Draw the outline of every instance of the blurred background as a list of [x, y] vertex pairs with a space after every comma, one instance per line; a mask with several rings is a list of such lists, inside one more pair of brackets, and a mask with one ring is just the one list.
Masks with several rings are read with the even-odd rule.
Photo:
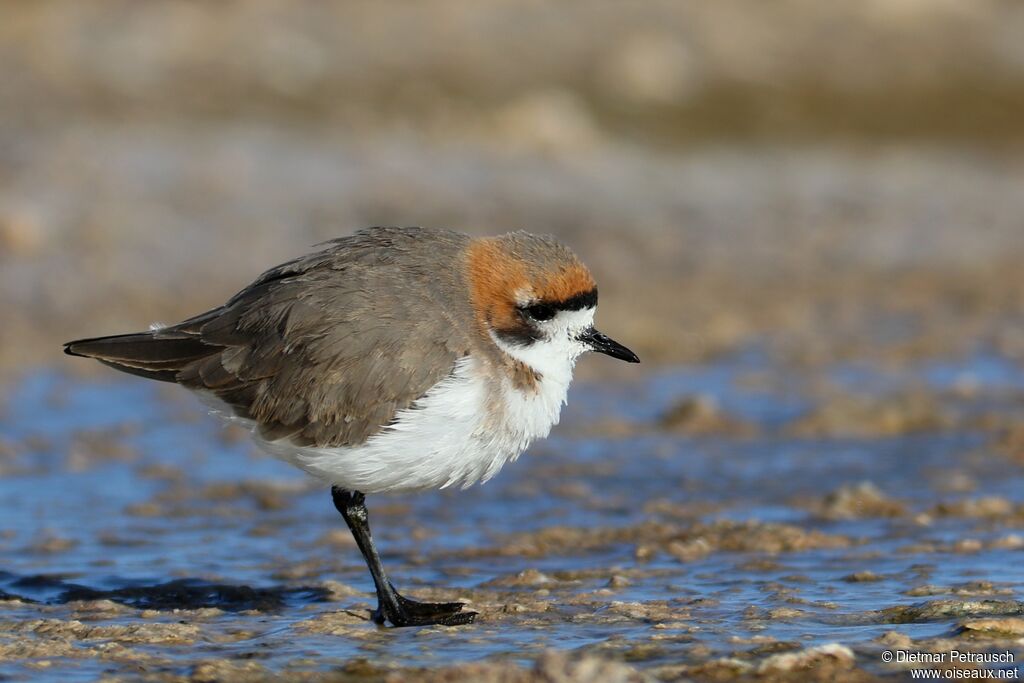
[[[1023, 663], [1024, 451], [1024, 4], [1017, 0], [760, 0], [321, 2], [150, 0], [0, 2], [0, 679], [139, 680], [337, 680], [338, 671], [366, 680], [601, 681], [665, 680], [867, 680], [906, 672], [882, 666], [881, 650], [1007, 649]], [[256, 450], [237, 428], [224, 430], [185, 394], [61, 354], [64, 340], [168, 324], [220, 304], [265, 269], [329, 239], [371, 225], [426, 225], [484, 235], [519, 229], [556, 234], [591, 266], [601, 287], [600, 328], [640, 353], [642, 366], [585, 358], [558, 429], [484, 487], [371, 500], [376, 537], [396, 583], [418, 599], [469, 600], [482, 617], [475, 628], [382, 631], [366, 623], [373, 599], [365, 567], [320, 484]]]
[[602, 285], [601, 324], [633, 344], [648, 361], [694, 361], [729, 353], [758, 340], [792, 361], [857, 355], [958, 352], [982, 342], [1021, 358], [1024, 230], [1024, 7], [1013, 0], [882, 0], [836, 4], [808, 0], [691, 2], [492, 2], [375, 3], [13, 2], [0, 7], [0, 304], [5, 312], [0, 357], [4, 369], [59, 363], [59, 343], [73, 337], [134, 330], [156, 320], [171, 322], [219, 303], [263, 270], [326, 239], [378, 224], [443, 226], [483, 235], [521, 228], [557, 234], [583, 255]]

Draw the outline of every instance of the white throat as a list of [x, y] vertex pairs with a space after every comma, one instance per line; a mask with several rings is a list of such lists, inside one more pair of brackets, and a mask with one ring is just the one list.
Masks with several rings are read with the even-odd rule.
[[561, 311], [550, 320], [538, 323], [538, 327], [543, 334], [542, 338], [528, 344], [512, 343], [506, 342], [492, 331], [491, 338], [500, 349], [511, 357], [523, 363], [540, 375], [542, 385], [547, 382], [569, 386], [576, 360], [589, 349], [579, 338], [580, 334], [592, 326], [596, 308], [585, 308], [577, 311]]

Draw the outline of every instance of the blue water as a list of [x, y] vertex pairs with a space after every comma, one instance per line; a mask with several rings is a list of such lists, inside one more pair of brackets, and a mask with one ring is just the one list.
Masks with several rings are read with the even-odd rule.
[[[150, 646], [178, 668], [201, 656], [258, 659], [273, 670], [287, 670], [297, 658], [312, 658], [316, 669], [329, 669], [355, 658], [428, 665], [493, 658], [529, 659], [545, 648], [620, 653], [639, 643], [658, 642], [657, 650], [634, 663], [643, 666], [687, 661], [695, 642], [723, 657], [753, 646], [731, 641], [765, 636], [802, 645], [839, 642], [870, 652], [872, 640], [891, 629], [919, 638], [952, 633], [956, 620], [890, 624], [880, 610], [952, 596], [908, 596], [908, 589], [926, 584], [947, 588], [979, 580], [994, 583], [999, 601], [1022, 599], [1021, 550], [993, 543], [1017, 532], [1013, 519], [993, 520], [935, 517], [921, 524], [913, 516], [962, 497], [998, 496], [1024, 504], [1024, 469], [991, 447], [991, 435], [969, 426], [881, 438], [793, 437], [785, 427], [812, 410], [819, 398], [800, 374], [775, 370], [754, 353], [707, 366], [659, 371], [625, 384], [578, 383], [556, 433], [483, 487], [368, 500], [378, 543], [397, 584], [414, 593], [421, 587], [487, 593], [492, 580], [530, 570], [573, 577], [544, 585], [547, 611], [522, 619], [481, 620], [469, 630], [381, 630], [367, 623], [365, 637], [354, 639], [296, 631], [296, 623], [344, 608], [363, 614], [372, 605], [370, 580], [355, 547], [324, 540], [343, 527], [324, 487], [251, 447], [176, 388], [126, 378], [90, 382], [43, 372], [7, 389], [0, 425], [0, 590], [24, 602], [0, 602], [0, 621], [70, 617], [67, 600], [87, 593], [139, 608], [154, 606], [173, 622], [173, 610], [216, 605], [224, 614], [205, 624], [212, 634], [246, 631], [246, 637], [209, 638], [194, 647]], [[569, 545], [534, 556], [503, 552], [519, 536], [553, 527], [631, 529], [652, 522], [687, 526], [726, 520], [782, 523], [854, 539], [849, 547], [766, 554], [718, 551], [684, 563], [658, 547], [641, 561], [629, 536], [587, 548]], [[977, 409], [1014, 411], [1024, 391], [1024, 371], [1003, 358], [981, 354], [956, 362], [924, 363], [895, 372], [864, 365], [836, 366], [828, 378], [842, 390], [876, 397], [911, 386], [928, 387], [958, 415]], [[905, 517], [841, 520], [820, 519], [804, 502], [866, 480], [910, 509]], [[726, 413], [756, 427], [754, 435], [686, 435], [657, 429], [656, 420], [678, 399], [702, 395]], [[89, 658], [58, 661], [45, 676], [90, 679], [110, 665]], [[648, 619], [624, 616], [618, 603], [661, 605], [679, 617], [659, 626]], [[39, 678], [29, 660], [0, 661], [0, 677]], [[366, 593], [332, 602], [322, 586], [325, 580], [341, 581]], [[969, 475], [975, 490], [951, 493], [943, 484], [951, 472]], [[537, 599], [539, 586], [501, 587], [502, 594]], [[978, 552], [953, 553], [952, 544], [965, 537], [981, 542]], [[878, 581], [848, 582], [842, 577], [867, 570], [880, 576]], [[599, 429], [606, 418], [628, 425], [613, 437]], [[629, 584], [601, 593], [616, 573], [628, 576]], [[948, 391], [968, 379], [975, 390], [970, 396]], [[771, 617], [776, 608], [799, 609], [798, 616]], [[139, 613], [131, 611], [109, 623], [137, 621]], [[230, 490], [239, 481], [253, 484], [248, 492]], [[682, 518], [664, 511], [684, 505]], [[746, 382], [754, 372], [771, 381]]]

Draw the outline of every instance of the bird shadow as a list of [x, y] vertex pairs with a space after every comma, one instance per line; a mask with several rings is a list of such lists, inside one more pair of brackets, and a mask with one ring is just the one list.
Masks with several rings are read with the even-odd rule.
[[242, 584], [217, 583], [195, 578], [184, 578], [156, 584], [127, 585], [108, 589], [100, 589], [65, 581], [62, 577], [50, 575], [38, 575], [14, 577], [7, 573], [4, 589], [0, 589], [0, 600], [17, 600], [27, 603], [63, 604], [79, 601], [107, 600], [130, 607], [162, 611], [216, 608], [229, 612], [257, 611], [264, 612], [280, 611], [291, 603], [328, 602], [330, 593], [327, 588], [315, 586], [288, 586], [254, 587]]

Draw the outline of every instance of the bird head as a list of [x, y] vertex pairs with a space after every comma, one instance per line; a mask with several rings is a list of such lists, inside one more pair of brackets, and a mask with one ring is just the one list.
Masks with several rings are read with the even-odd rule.
[[588, 351], [596, 351], [633, 364], [640, 361], [629, 349], [596, 330], [593, 322], [598, 300], [597, 287], [589, 271], [571, 250], [550, 237], [516, 232], [496, 237], [473, 240], [468, 252], [469, 279], [472, 304], [481, 330], [504, 352], [542, 375], [574, 364], [579, 356]]

